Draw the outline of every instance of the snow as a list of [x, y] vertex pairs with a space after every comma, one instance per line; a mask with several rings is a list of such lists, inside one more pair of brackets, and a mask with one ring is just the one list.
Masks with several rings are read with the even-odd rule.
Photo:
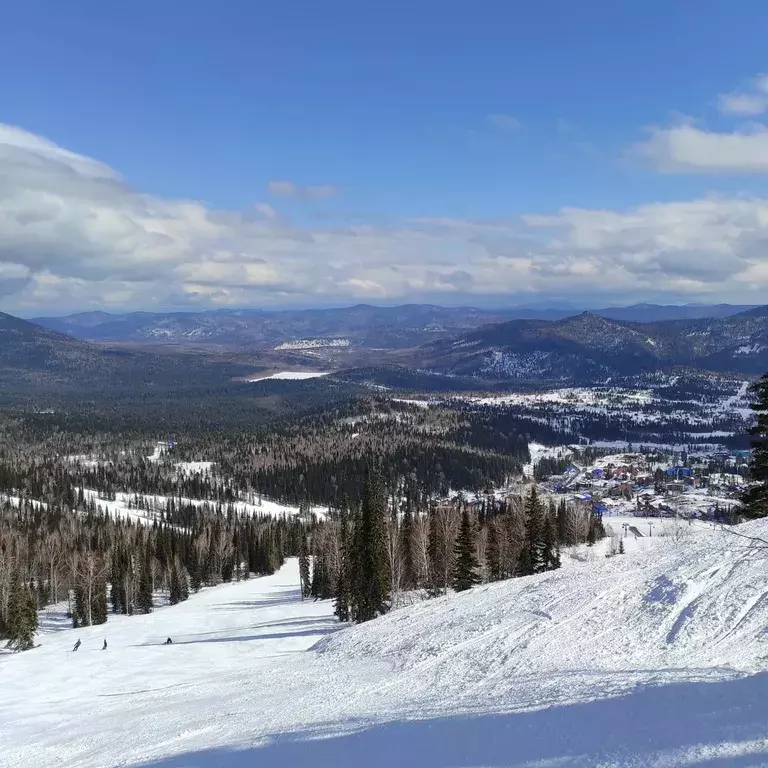
[[166, 454], [168, 449], [168, 443], [161, 441], [156, 443], [152, 455], [145, 457], [149, 461], [155, 462], [160, 460], [162, 456]]
[[529, 406], [545, 404], [561, 404], [587, 406], [604, 406], [608, 405], [624, 407], [629, 404], [648, 405], [654, 401], [651, 391], [643, 389], [639, 390], [611, 388], [555, 388], [548, 391], [515, 393], [497, 396], [467, 397], [459, 397], [455, 399], [465, 399], [477, 405], [508, 406]]
[[[629, 552], [639, 549], [654, 546], [656, 538], [669, 538], [678, 541], [699, 532], [719, 530], [715, 523], [693, 519], [666, 518], [654, 517], [643, 517], [618, 513], [603, 516], [603, 523], [609, 538], [613, 536], [617, 539], [623, 539], [625, 550]], [[600, 544], [606, 545], [610, 545], [609, 540], [603, 540]]]
[[191, 475], [198, 474], [209, 474], [214, 462], [210, 461], [189, 461], [185, 462], [179, 462], [174, 465], [180, 474]]
[[259, 376], [248, 379], [249, 382], [255, 382], [269, 380], [302, 380], [326, 376], [331, 372], [291, 371], [282, 371], [266, 376]]
[[[178, 504], [180, 498], [149, 494], [138, 496], [145, 501], [148, 509], [137, 509], [134, 503], [137, 494], [130, 492], [116, 492], [114, 500], [106, 499], [93, 489], [83, 489], [86, 501], [93, 499], [95, 504], [110, 513], [146, 522], [153, 522], [160, 509], [165, 507], [171, 498]], [[269, 515], [276, 517], [297, 515], [300, 511], [299, 507], [264, 498], [255, 497], [249, 501], [238, 500], [231, 503], [234, 510], [240, 514], [255, 515]], [[181, 503], [201, 507], [207, 504], [213, 507], [217, 507], [218, 501], [181, 497]], [[318, 506], [310, 506], [310, 512], [322, 518], [328, 515], [328, 507]], [[221, 502], [225, 509], [230, 503]]]
[[527, 477], [532, 478], [535, 465], [544, 458], [565, 458], [574, 452], [566, 446], [547, 446], [534, 442], [530, 442], [528, 448], [531, 461], [523, 467], [523, 474]]
[[288, 350], [297, 350], [336, 347], [347, 347], [351, 345], [349, 339], [343, 338], [331, 338], [327, 339], [300, 339], [284, 342], [275, 347], [275, 351]]
[[94, 467], [99, 465], [99, 461], [91, 456], [86, 454], [80, 454], [76, 455], [70, 455], [66, 457], [66, 460], [74, 463], [78, 463], [84, 467]]
[[420, 408], [427, 409], [432, 405], [440, 402], [434, 399], [430, 400], [409, 399], [403, 398], [392, 398], [392, 402], [394, 402], [411, 405], [415, 406]]
[[[482, 586], [461, 594], [420, 602], [358, 627], [343, 628], [332, 619], [332, 603], [299, 600], [297, 561], [293, 559], [275, 576], [206, 589], [183, 603], [146, 616], [111, 617], [107, 625], [77, 630], [50, 629], [39, 636], [41, 647], [23, 654], [0, 656], [0, 739], [2, 768], [136, 766], [179, 768], [310, 766], [317, 768], [356, 768], [368, 765], [428, 768], [484, 766], [739, 767], [768, 764], [768, 676], [763, 672], [768, 644], [768, 589], [765, 582], [765, 554], [734, 534], [719, 529], [695, 531], [683, 539], [653, 537], [635, 551], [537, 576]], [[767, 521], [740, 526], [741, 533], [768, 536]], [[77, 637], [84, 643], [77, 653], [70, 652]], [[105, 636], [110, 649], [98, 651]]]

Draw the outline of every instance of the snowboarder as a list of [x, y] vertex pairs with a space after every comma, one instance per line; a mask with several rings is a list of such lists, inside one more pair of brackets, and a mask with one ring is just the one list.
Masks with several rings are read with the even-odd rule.
[[166, 645], [172, 644], [172, 641], [170, 637], [169, 636], [165, 642]]
[[81, 641], [82, 640], [78, 639], [74, 646], [73, 651], [74, 652], [76, 652], [80, 646], [81, 645]]
[[104, 644], [103, 642], [102, 650], [106, 650], [107, 648], [107, 641], [108, 640], [104, 639]]

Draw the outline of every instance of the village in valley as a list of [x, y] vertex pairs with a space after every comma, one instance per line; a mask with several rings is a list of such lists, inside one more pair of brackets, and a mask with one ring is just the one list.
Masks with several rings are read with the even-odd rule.
[[721, 446], [695, 453], [671, 450], [645, 450], [614, 452], [595, 450], [583, 445], [549, 447], [532, 443], [530, 447], [532, 462], [526, 468], [526, 478], [536, 483], [539, 490], [557, 503], [563, 499], [572, 504], [580, 505], [601, 520], [614, 550], [618, 549], [617, 539], [632, 540], [655, 536], [680, 536], [682, 530], [732, 524], [737, 521], [742, 495], [745, 489], [751, 452], [747, 450], [727, 450]]

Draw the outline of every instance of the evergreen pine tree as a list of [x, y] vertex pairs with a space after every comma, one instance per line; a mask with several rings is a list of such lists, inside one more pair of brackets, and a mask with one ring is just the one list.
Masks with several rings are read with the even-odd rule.
[[566, 541], [567, 535], [567, 508], [565, 499], [561, 499], [557, 507], [557, 538], [559, 543], [564, 545], [569, 542]]
[[752, 444], [752, 459], [749, 466], [751, 478], [755, 483], [749, 486], [743, 497], [744, 505], [741, 510], [742, 515], [748, 519], [754, 519], [768, 516], [768, 372], [753, 385], [751, 392], [754, 399], [752, 407], [756, 417], [756, 425], [750, 429], [750, 433], [753, 437]]
[[193, 552], [188, 564], [190, 585], [191, 589], [196, 593], [201, 589], [202, 585], [201, 566], [200, 568], [199, 560], [195, 553]]
[[6, 633], [8, 637], [7, 648], [17, 651], [23, 651], [34, 647], [34, 636], [38, 627], [36, 601], [26, 584], [22, 580], [18, 571], [14, 569], [12, 573], [9, 591], [6, 624]]
[[534, 485], [525, 501], [525, 527], [526, 537], [524, 551], [521, 560], [521, 575], [528, 575], [542, 572], [545, 568], [544, 553], [544, 513]]
[[349, 535], [348, 518], [346, 510], [342, 508], [340, 519], [339, 545], [340, 553], [340, 558], [335, 589], [335, 605], [334, 612], [341, 622], [349, 622], [350, 615], [349, 577]]
[[501, 555], [501, 536], [500, 523], [496, 520], [492, 520], [488, 526], [488, 541], [486, 553], [488, 581], [495, 581], [501, 580], [504, 576]]
[[478, 573], [478, 563], [476, 552], [474, 531], [466, 505], [463, 511], [460, 532], [455, 545], [456, 558], [453, 575], [452, 585], [455, 591], [459, 592], [469, 589], [480, 581]]
[[91, 616], [92, 624], [96, 625], [106, 623], [108, 617], [107, 594], [106, 583], [102, 580], [98, 580], [94, 586], [91, 597]]
[[444, 574], [446, 569], [444, 561], [444, 551], [441, 532], [438, 525], [436, 508], [431, 506], [428, 515], [429, 526], [428, 531], [428, 548], [429, 572], [429, 595], [435, 597], [444, 594], [448, 585], [444, 581]]
[[72, 616], [73, 622], [73, 628], [83, 627], [89, 625], [89, 615], [87, 595], [84, 588], [79, 585], [74, 588], [74, 608]]
[[302, 598], [309, 596], [311, 591], [310, 559], [308, 550], [306, 534], [302, 531], [301, 546], [299, 557], [299, 565], [301, 589]]
[[188, 599], [189, 593], [189, 582], [188, 575], [177, 556], [172, 562], [169, 572], [169, 602], [173, 605]]
[[353, 587], [355, 611], [354, 620], [359, 623], [372, 619], [388, 610], [389, 592], [389, 576], [385, 511], [386, 501], [379, 473], [375, 468], [369, 466], [365, 474], [361, 508], [359, 544], [359, 562]]
[[139, 565], [139, 573], [136, 597], [136, 608], [137, 612], [145, 614], [151, 613], [153, 608], [153, 603], [152, 584], [149, 559], [148, 553], [145, 553], [144, 559]]
[[546, 517], [544, 528], [543, 541], [543, 557], [545, 570], [553, 570], [561, 567], [560, 550], [557, 533], [556, 512], [552, 509]]
[[311, 581], [310, 594], [315, 600], [319, 599], [323, 599], [326, 588], [326, 584], [327, 580], [326, 575], [325, 559], [321, 553], [315, 553], [312, 558], [312, 577]]

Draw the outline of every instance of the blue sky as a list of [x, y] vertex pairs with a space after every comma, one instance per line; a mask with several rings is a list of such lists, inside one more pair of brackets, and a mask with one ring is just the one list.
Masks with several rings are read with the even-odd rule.
[[[761, 256], [767, 163], [764, 140], [767, 6], [763, 3], [702, 0], [631, 3], [555, 0], [524, 2], [298, 2], [50, 2], [7, 0], [0, 12], [0, 124], [7, 126], [4, 152], [0, 132], [0, 203], [19, 213], [0, 247], [0, 301], [23, 314], [46, 309], [292, 305], [430, 300], [446, 303], [528, 303], [584, 300], [585, 293], [605, 302], [735, 300], [748, 289], [755, 301], [768, 301], [768, 269]], [[110, 168], [110, 192], [84, 186], [94, 173], [62, 168], [67, 152]], [[44, 157], [49, 178], [27, 172]], [[722, 240], [710, 246], [699, 235], [704, 231]]]

